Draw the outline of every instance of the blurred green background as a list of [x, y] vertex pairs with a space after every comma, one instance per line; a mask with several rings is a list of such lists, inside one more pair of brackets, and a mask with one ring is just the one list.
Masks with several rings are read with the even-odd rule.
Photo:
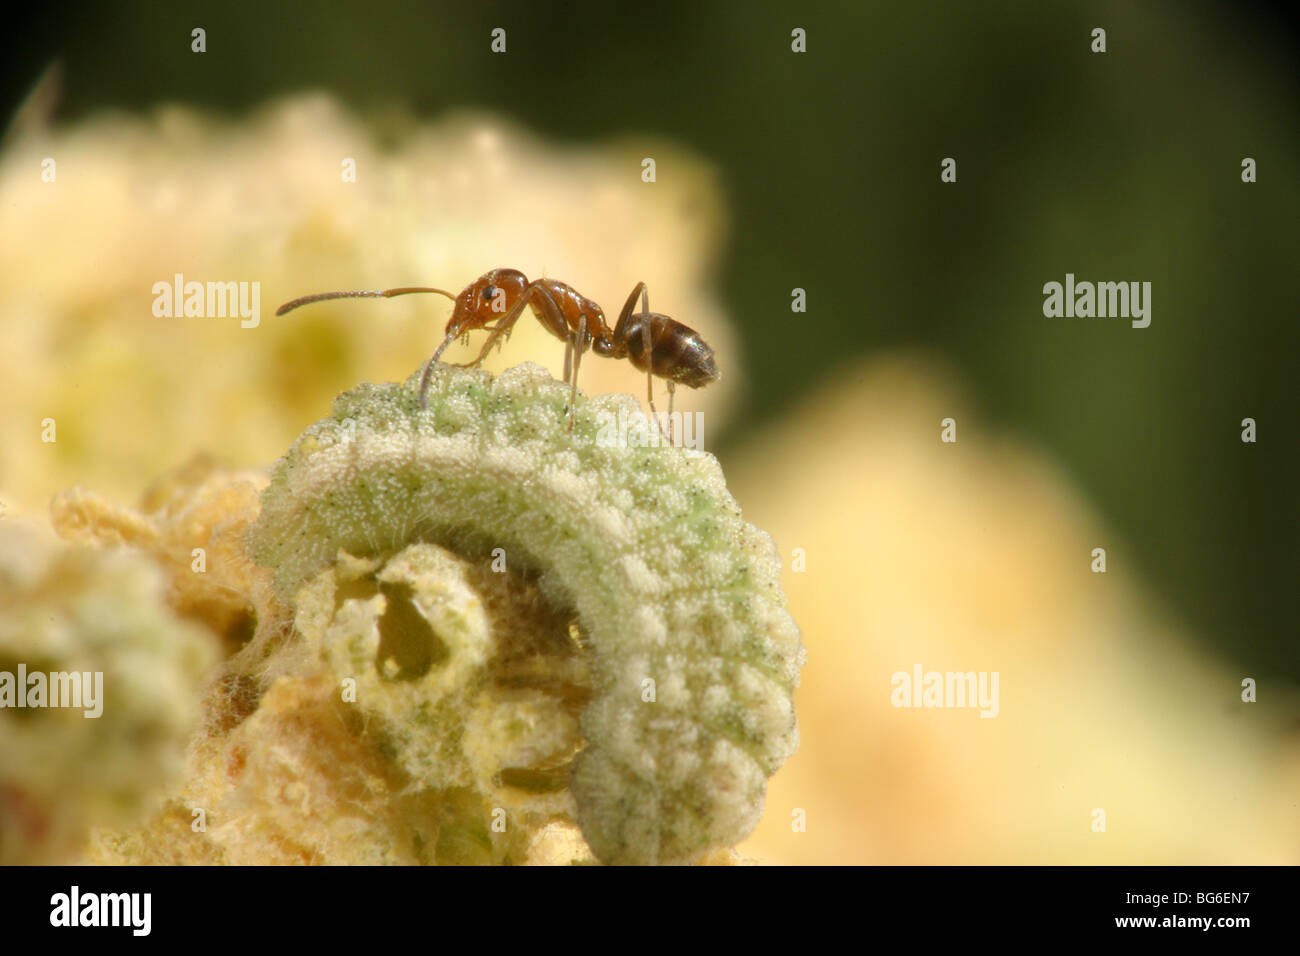
[[[1124, 539], [1109, 560], [1135, 564], [1160, 597], [1221, 656], [1256, 676], [1300, 673], [1294, 610], [1298, 572], [1294, 442], [1300, 150], [1300, 35], [1293, 12], [1266, 4], [1106, 3], [711, 4], [465, 3], [162, 4], [134, 0], [97, 6], [42, 5], [16, 14], [6, 45], [6, 102], [14, 105], [56, 56], [65, 69], [58, 121], [72, 121], [111, 107], [139, 111], [178, 101], [237, 117], [277, 94], [326, 88], [366, 117], [433, 117], [469, 107], [502, 113], [559, 142], [588, 143], [637, 132], [679, 141], [717, 165], [732, 223], [716, 282], [746, 341], [749, 399], [720, 441], [733, 442], [798, 400], [841, 362], [882, 349], [916, 348], [945, 358], [963, 375], [986, 415], [1062, 465]], [[1152, 326], [1138, 331], [1119, 319], [1045, 319], [1041, 287], [1071, 271], [1080, 279], [1151, 281]], [[489, 53], [489, 30], [507, 28], [509, 55]], [[1258, 160], [1258, 184], [1242, 184], [1239, 163], [1246, 155]], [[794, 286], [808, 290], [808, 313], [794, 316], [788, 307]], [[207, 29], [207, 55], [189, 54], [189, 30]], [[958, 161], [958, 183], [939, 184], [940, 159]], [[1090, 30], [1107, 29], [1108, 53], [1090, 53]], [[1243, 417], [1258, 421], [1258, 444], [1239, 441]], [[808, 53], [790, 53], [790, 30], [807, 30]]]

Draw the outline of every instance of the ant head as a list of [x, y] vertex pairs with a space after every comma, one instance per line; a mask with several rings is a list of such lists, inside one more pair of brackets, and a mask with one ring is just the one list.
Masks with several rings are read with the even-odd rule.
[[505, 316], [518, 302], [529, 284], [525, 275], [518, 270], [503, 268], [489, 271], [470, 284], [456, 297], [454, 313], [448, 327], [448, 337], [454, 337], [468, 331], [485, 327], [489, 323]]

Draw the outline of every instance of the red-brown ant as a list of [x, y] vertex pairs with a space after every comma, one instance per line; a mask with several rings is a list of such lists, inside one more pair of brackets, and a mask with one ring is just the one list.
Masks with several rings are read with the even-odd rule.
[[[312, 302], [349, 297], [387, 297], [415, 293], [436, 293], [453, 300], [454, 309], [442, 341], [426, 365], [420, 385], [420, 406], [425, 407], [432, 369], [450, 343], [478, 328], [490, 331], [476, 359], [458, 367], [478, 367], [501, 336], [507, 336], [527, 305], [540, 323], [566, 344], [564, 378], [570, 385], [569, 428], [573, 428], [578, 369], [584, 352], [589, 348], [605, 357], [629, 359], [634, 367], [647, 372], [648, 403], [657, 420], [653, 398], [653, 376], [664, 378], [667, 384], [670, 416], [676, 383], [699, 388], [719, 378], [712, 350], [695, 331], [665, 315], [649, 312], [647, 285], [640, 281], [628, 296], [613, 330], [608, 327], [602, 308], [562, 281], [545, 278], [530, 282], [521, 271], [504, 268], [489, 271], [455, 296], [445, 290], [428, 287], [405, 287], [376, 291], [344, 291], [313, 294], [287, 302], [277, 309], [276, 316]], [[642, 311], [632, 312], [640, 295]]]

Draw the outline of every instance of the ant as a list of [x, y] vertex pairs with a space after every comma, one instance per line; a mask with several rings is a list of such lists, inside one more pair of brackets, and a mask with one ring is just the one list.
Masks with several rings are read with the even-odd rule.
[[[374, 291], [343, 291], [312, 294], [287, 302], [277, 309], [276, 316], [312, 302], [349, 297], [390, 297], [414, 293], [436, 293], [451, 299], [455, 305], [444, 338], [424, 368], [420, 388], [420, 407], [427, 407], [427, 393], [434, 365], [451, 342], [481, 328], [490, 332], [475, 360], [456, 367], [477, 367], [483, 362], [493, 344], [509, 333], [527, 305], [544, 327], [565, 342], [564, 381], [570, 385], [569, 430], [573, 431], [577, 376], [582, 357], [588, 347], [603, 357], [626, 358], [637, 368], [646, 371], [648, 400], [652, 414], [658, 419], [653, 398], [653, 376], [666, 380], [671, 417], [675, 386], [679, 383], [696, 389], [719, 379], [713, 351], [695, 331], [665, 315], [650, 312], [645, 282], [636, 283], [611, 331], [600, 306], [560, 280], [544, 278], [531, 281], [519, 270], [500, 268], [485, 273], [455, 296], [443, 289], [428, 287], [404, 287]], [[641, 300], [641, 311], [633, 312], [638, 296]]]

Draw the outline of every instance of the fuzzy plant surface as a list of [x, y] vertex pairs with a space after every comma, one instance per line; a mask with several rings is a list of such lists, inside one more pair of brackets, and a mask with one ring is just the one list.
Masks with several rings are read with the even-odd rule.
[[[362, 385], [336, 399], [332, 416], [309, 427], [275, 468], [247, 542], [251, 557], [273, 571], [277, 591], [285, 602], [312, 609], [298, 629], [312, 632], [340, 680], [357, 680], [357, 703], [383, 726], [396, 756], [416, 779], [447, 777], [451, 743], [467, 739], [461, 715], [493, 658], [511, 653], [483, 642], [528, 643], [529, 634], [492, 634], [459, 584], [447, 595], [405, 583], [383, 564], [419, 542], [526, 576], [556, 620], [570, 618], [578, 665], [565, 662], [571, 692], [556, 698], [577, 711], [577, 743], [560, 769], [584, 837], [599, 861], [609, 863], [684, 863], [745, 838], [761, 818], [766, 781], [798, 746], [792, 697], [806, 655], [779, 583], [780, 561], [770, 536], [744, 521], [712, 454], [662, 444], [630, 395], [579, 396], [572, 433], [565, 418], [570, 389], [533, 364], [524, 364], [499, 375], [442, 365], [434, 370], [426, 409], [417, 400], [418, 371], [405, 384]], [[406, 600], [430, 624], [423, 648], [386, 640], [379, 624], [366, 624], [369, 643], [319, 617], [346, 613], [342, 579], [374, 571], [380, 591], [355, 592], [378, 609]], [[537, 767], [497, 771], [496, 783], [537, 791], [556, 770], [554, 760]], [[402, 562], [441, 562], [437, 552], [403, 554]]]
[[[158, 793], [181, 772], [186, 742], [200, 720], [200, 697], [207, 670], [216, 658], [215, 643], [202, 627], [181, 619], [165, 604], [165, 577], [146, 557], [123, 550], [98, 550], [55, 542], [32, 526], [0, 524], [0, 865], [66, 863], [93, 826], [131, 824], [154, 808]], [[62, 684], [71, 674], [80, 679], [70, 707]], [[15, 707], [14, 690], [26, 698], [26, 707]], [[13, 677], [26, 671], [27, 681], [15, 688]], [[39, 677], [40, 696], [32, 701]]]

